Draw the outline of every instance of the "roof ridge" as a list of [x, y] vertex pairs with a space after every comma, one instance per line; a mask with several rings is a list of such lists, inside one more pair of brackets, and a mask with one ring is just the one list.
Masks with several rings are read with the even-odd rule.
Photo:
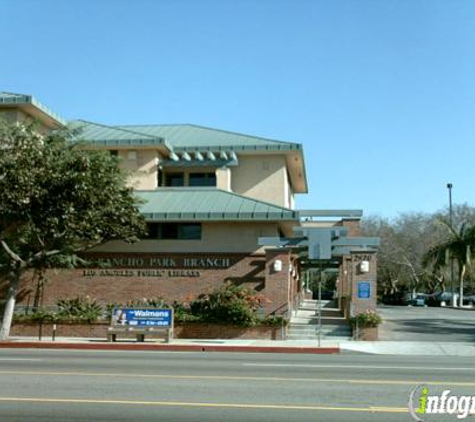
[[229, 194], [240, 198], [244, 198], [249, 200], [270, 206], [280, 208], [285, 210], [294, 212], [295, 210], [281, 206], [282, 205], [273, 204], [269, 202], [254, 198], [242, 195], [239, 194], [231, 191], [224, 190], [219, 188], [214, 188], [218, 191], [224, 192]]
[[148, 138], [162, 140], [164, 138], [151, 135], [150, 135], [140, 132], [130, 130], [121, 128], [122, 127], [108, 125], [100, 123], [93, 122], [86, 120], [82, 119], [78, 119], [77, 122], [82, 122], [84, 123], [115, 130], [133, 134], [135, 135], [144, 136]]
[[211, 130], [240, 136], [249, 137], [266, 141], [271, 142], [287, 144], [295, 144], [295, 142], [285, 141], [262, 137], [263, 136], [250, 135], [239, 132], [232, 131], [214, 128], [206, 126], [194, 124], [190, 124], [188, 123], [183, 125], [195, 127], [203, 129]]
[[154, 126], [152, 127], [175, 126], [185, 126], [192, 127], [224, 133], [262, 140], [264, 141], [277, 143], [282, 144], [296, 144], [295, 142], [285, 141], [268, 138], [260, 136], [252, 135], [245, 134], [245, 133], [226, 130], [196, 124], [188, 123], [182, 123], [178, 124], [149, 124], [127, 125], [120, 125], [120, 127], [128, 127], [132, 126], [137, 127], [147, 127]]

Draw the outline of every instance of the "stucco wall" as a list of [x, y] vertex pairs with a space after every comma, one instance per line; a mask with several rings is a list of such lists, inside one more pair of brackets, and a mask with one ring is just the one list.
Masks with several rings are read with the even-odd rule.
[[289, 195], [290, 189], [287, 174], [285, 156], [239, 156], [239, 166], [232, 168], [232, 174], [231, 183], [232, 191], [245, 196], [272, 203], [281, 206], [290, 207]]
[[[119, 155], [122, 159], [121, 168], [130, 172], [131, 174], [128, 180], [128, 184], [137, 190], [149, 190], [157, 188], [157, 151], [153, 150], [120, 150]], [[129, 154], [135, 151], [136, 153], [136, 159], [131, 159]]]
[[94, 249], [95, 251], [114, 252], [135, 252], [137, 253], [146, 252], [236, 252], [253, 253], [264, 250], [257, 245], [258, 237], [273, 237], [278, 236], [278, 225], [275, 223], [250, 223], [244, 222], [214, 223], [202, 223], [202, 236], [201, 240], [143, 240], [134, 244], [129, 244], [119, 241], [110, 242]]

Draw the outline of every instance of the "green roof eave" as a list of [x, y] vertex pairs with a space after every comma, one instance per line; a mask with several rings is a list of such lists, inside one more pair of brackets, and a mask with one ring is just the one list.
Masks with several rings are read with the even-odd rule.
[[215, 188], [162, 188], [152, 191], [136, 191], [135, 193], [144, 203], [138, 207], [147, 221], [212, 221], [217, 222], [222, 221], [259, 221], [263, 222], [278, 221], [299, 221], [298, 211], [282, 207]]
[[79, 140], [84, 142], [91, 146], [98, 147], [120, 148], [144, 147], [165, 147], [169, 152], [173, 152], [173, 147], [162, 137], [152, 136], [126, 129], [82, 120], [78, 120], [70, 123], [70, 127], [80, 130], [75, 140]]
[[234, 151], [243, 152], [266, 151], [295, 151], [302, 150], [302, 146], [299, 144], [289, 143], [285, 144], [284, 143], [280, 144], [256, 145], [230, 145], [222, 144], [224, 145], [206, 146], [196, 146], [176, 147], [175, 150], [177, 152], [193, 152], [197, 150], [201, 152], [206, 151]]
[[10, 93], [8, 92], [0, 92], [0, 105], [30, 105], [34, 107], [42, 113], [47, 116], [51, 119], [59, 123], [64, 126], [68, 125], [67, 124], [66, 120], [61, 117], [57, 114], [41, 103], [34, 97], [30, 95]]

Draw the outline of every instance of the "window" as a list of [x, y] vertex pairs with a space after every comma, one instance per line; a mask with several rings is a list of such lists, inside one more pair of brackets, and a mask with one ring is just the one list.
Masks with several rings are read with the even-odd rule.
[[214, 173], [190, 173], [189, 176], [189, 186], [216, 186], [216, 174]]
[[166, 173], [165, 176], [165, 186], [169, 187], [184, 186], [184, 173]]
[[110, 151], [110, 155], [117, 157], [118, 155], [118, 150], [110, 150], [109, 153]]
[[156, 239], [158, 238], [159, 228], [159, 224], [157, 223], [147, 223], [147, 234], [146, 238], [149, 239]]
[[147, 223], [148, 234], [147, 239], [179, 240], [201, 240], [201, 223]]

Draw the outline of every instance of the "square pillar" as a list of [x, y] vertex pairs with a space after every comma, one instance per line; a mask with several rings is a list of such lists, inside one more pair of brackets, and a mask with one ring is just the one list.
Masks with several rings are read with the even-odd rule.
[[369, 309], [375, 311], [377, 307], [377, 286], [376, 282], [377, 268], [377, 262], [376, 253], [372, 253], [352, 252], [350, 256], [351, 257], [349, 271], [351, 287], [351, 306], [354, 314], [357, 314]]
[[266, 274], [264, 295], [265, 297], [265, 315], [275, 314], [290, 317], [292, 309], [291, 287], [291, 250], [284, 248], [266, 249]]

